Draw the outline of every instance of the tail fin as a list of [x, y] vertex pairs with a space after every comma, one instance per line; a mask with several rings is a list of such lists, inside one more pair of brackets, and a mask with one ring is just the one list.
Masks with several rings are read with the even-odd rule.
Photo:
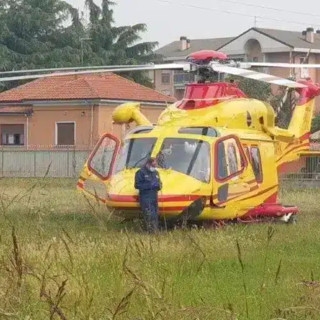
[[308, 87], [299, 89], [297, 91], [300, 96], [299, 101], [297, 105], [294, 110], [288, 129], [289, 132], [294, 135], [295, 138], [300, 138], [310, 133], [312, 120], [314, 111], [315, 99], [316, 96], [320, 95], [320, 87], [316, 85], [309, 81], [304, 81], [304, 84]]
[[309, 151], [310, 147], [310, 143], [309, 142], [311, 126], [314, 110], [315, 102], [315, 98], [320, 95], [320, 86], [312, 83], [310, 80], [305, 80], [301, 81], [298, 81], [306, 85], [306, 87], [297, 89], [297, 93], [299, 94], [299, 101], [295, 108], [287, 131], [289, 135], [293, 137], [292, 141], [287, 143], [281, 142], [278, 149], [278, 153], [277, 164], [278, 168], [286, 163], [298, 160], [300, 156], [301, 152]]

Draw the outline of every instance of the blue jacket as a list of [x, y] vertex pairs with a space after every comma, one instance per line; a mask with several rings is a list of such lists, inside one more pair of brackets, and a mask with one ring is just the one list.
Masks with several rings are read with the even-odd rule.
[[140, 192], [147, 191], [157, 191], [161, 190], [162, 186], [159, 175], [160, 174], [156, 171], [153, 172], [144, 167], [142, 168], [136, 172], [135, 179], [135, 188], [139, 190]]

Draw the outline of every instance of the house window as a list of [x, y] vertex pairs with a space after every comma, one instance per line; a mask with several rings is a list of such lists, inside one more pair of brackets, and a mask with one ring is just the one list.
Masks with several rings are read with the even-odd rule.
[[11, 124], [9, 125], [1, 125], [1, 141], [2, 145], [13, 145], [19, 146], [24, 145], [24, 125], [22, 124]]
[[56, 123], [56, 145], [62, 146], [73, 145], [75, 144], [75, 122], [59, 122], [61, 123]]
[[166, 72], [167, 73], [162, 73], [161, 80], [162, 84], [170, 84], [170, 82], [171, 74]]

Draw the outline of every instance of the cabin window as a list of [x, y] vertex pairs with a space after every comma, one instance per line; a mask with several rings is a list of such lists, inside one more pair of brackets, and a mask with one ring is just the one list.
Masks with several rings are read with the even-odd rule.
[[258, 147], [251, 147], [250, 150], [250, 157], [252, 166], [257, 182], [262, 182], [263, 180], [262, 166], [261, 159], [260, 151]]
[[218, 142], [216, 151], [217, 157], [217, 178], [220, 180], [224, 180], [232, 177], [237, 175], [245, 168], [246, 162], [243, 154], [240, 152], [237, 140], [234, 138], [228, 138]]
[[158, 156], [158, 162], [159, 166], [165, 169], [170, 169], [185, 174], [205, 183], [209, 183], [211, 174], [210, 165], [211, 162], [210, 157], [210, 147], [208, 143], [202, 140], [188, 139], [167, 138], [164, 141], [160, 152]]

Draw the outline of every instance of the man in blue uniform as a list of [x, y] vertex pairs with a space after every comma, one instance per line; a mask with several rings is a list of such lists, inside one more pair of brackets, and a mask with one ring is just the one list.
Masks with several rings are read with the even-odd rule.
[[137, 172], [135, 176], [135, 188], [139, 190], [139, 199], [143, 217], [144, 222], [146, 230], [151, 233], [156, 232], [159, 227], [158, 204], [158, 192], [162, 187], [158, 171], [156, 170], [157, 162], [155, 158], [150, 158], [145, 165], [139, 170]]

